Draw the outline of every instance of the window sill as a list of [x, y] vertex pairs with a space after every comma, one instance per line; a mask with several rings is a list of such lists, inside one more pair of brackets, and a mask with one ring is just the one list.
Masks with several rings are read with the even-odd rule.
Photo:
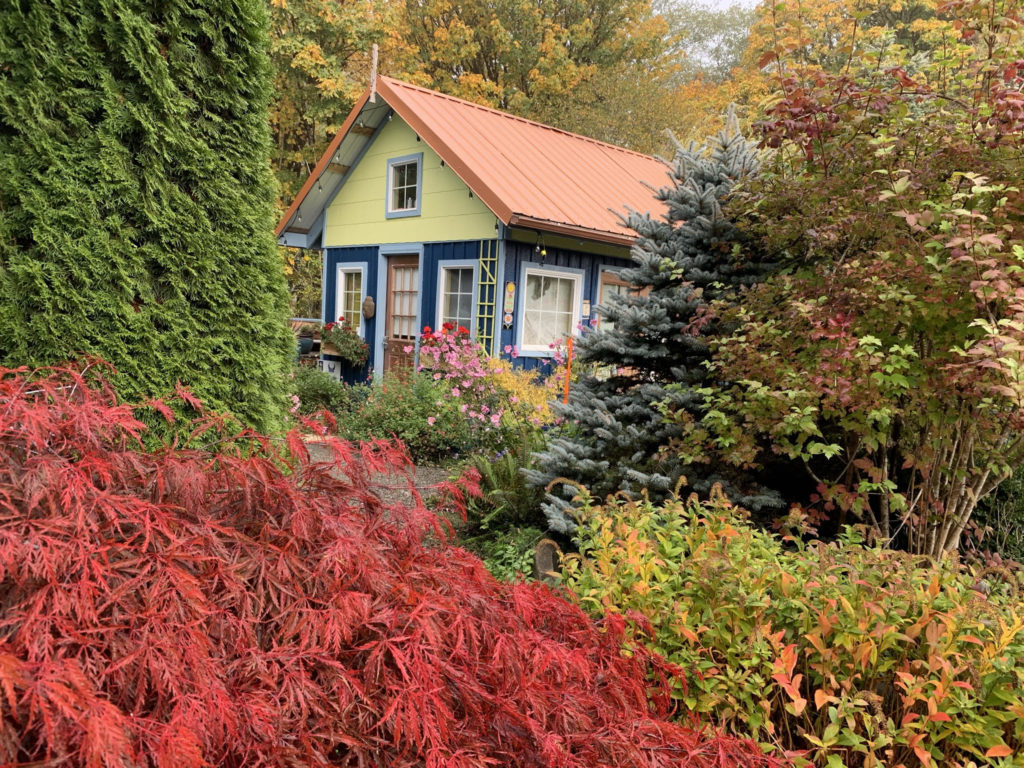
[[517, 356], [520, 357], [543, 358], [549, 358], [554, 357], [556, 351], [549, 348], [541, 348], [525, 349], [519, 346]]

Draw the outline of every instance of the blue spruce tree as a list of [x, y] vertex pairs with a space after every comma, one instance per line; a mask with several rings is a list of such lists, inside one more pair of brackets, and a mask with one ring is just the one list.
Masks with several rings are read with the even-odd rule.
[[[753, 259], [741, 246], [741, 232], [723, 212], [723, 204], [739, 181], [757, 174], [760, 162], [755, 147], [741, 136], [735, 116], [730, 112], [725, 129], [702, 146], [677, 144], [671, 171], [672, 183], [654, 195], [667, 206], [661, 219], [630, 212], [626, 224], [638, 234], [631, 256], [636, 264], [619, 275], [635, 287], [631, 294], [614, 296], [601, 310], [603, 327], [586, 333], [578, 342], [577, 362], [596, 365], [603, 374], [585, 376], [573, 389], [568, 403], [555, 406], [568, 425], [566, 432], [550, 441], [527, 474], [530, 483], [544, 488], [561, 477], [584, 486], [597, 498], [621, 491], [635, 497], [644, 491], [655, 499], [667, 497], [685, 474], [689, 489], [705, 493], [718, 481], [736, 502], [757, 509], [778, 506], [778, 497], [746, 479], [703, 465], [686, 466], [675, 452], [662, 450], [682, 434], [682, 423], [699, 421], [703, 414], [700, 388], [708, 385], [709, 341], [722, 330], [714, 319], [703, 314], [711, 302], [735, 296], [741, 286], [755, 283], [767, 272], [768, 265]], [[575, 528], [570, 501], [576, 490], [573, 486], [554, 483], [544, 509], [551, 529], [567, 534]]]

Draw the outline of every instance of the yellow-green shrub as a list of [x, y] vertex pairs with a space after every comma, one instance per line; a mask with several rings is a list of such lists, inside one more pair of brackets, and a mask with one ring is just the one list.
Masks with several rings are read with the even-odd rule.
[[615, 501], [586, 510], [579, 532], [582, 556], [567, 558], [564, 579], [583, 605], [596, 613], [637, 611], [650, 621], [652, 635], [635, 628], [635, 635], [681, 667], [677, 694], [689, 710], [705, 713], [730, 732], [751, 735], [773, 750], [789, 752], [799, 766], [1024, 766], [1024, 606], [1011, 574], [970, 572], [955, 562], [932, 563], [897, 552], [865, 546], [852, 528], [836, 544], [786, 542], [751, 527], [720, 495], [708, 503], [672, 501], [658, 507], [646, 502]]
[[504, 419], [511, 424], [527, 424], [538, 426], [552, 423], [555, 419], [549, 407], [549, 402], [560, 397], [560, 388], [564, 382], [564, 367], [560, 367], [549, 374], [539, 375], [537, 371], [512, 367], [507, 361], [493, 358], [488, 360], [488, 380], [495, 391], [502, 392], [505, 403]]

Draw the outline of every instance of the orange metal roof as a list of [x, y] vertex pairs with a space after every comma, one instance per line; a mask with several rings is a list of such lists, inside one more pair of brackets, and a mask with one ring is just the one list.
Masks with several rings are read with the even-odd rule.
[[[629, 244], [636, 235], [620, 225], [619, 216], [627, 207], [648, 212], [661, 206], [650, 189], [666, 185], [668, 168], [661, 160], [382, 76], [377, 81], [377, 93], [415, 131], [505, 224], [619, 244]], [[321, 171], [366, 102], [365, 94], [317, 167]], [[313, 184], [311, 177], [279, 226], [278, 234], [284, 229]]]

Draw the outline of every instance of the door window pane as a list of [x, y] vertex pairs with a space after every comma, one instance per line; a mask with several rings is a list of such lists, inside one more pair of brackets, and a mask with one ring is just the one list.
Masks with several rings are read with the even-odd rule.
[[[609, 305], [611, 295], [617, 295], [624, 296], [630, 292], [628, 286], [620, 282], [611, 282], [603, 279], [600, 294], [600, 304], [605, 307]], [[600, 327], [605, 330], [612, 330], [614, 327], [614, 323], [605, 317], [601, 317], [600, 322]]]
[[392, 283], [394, 287], [391, 298], [393, 307], [391, 327], [393, 337], [401, 339], [413, 339], [415, 334], [417, 299], [418, 266], [394, 266], [392, 273]]

